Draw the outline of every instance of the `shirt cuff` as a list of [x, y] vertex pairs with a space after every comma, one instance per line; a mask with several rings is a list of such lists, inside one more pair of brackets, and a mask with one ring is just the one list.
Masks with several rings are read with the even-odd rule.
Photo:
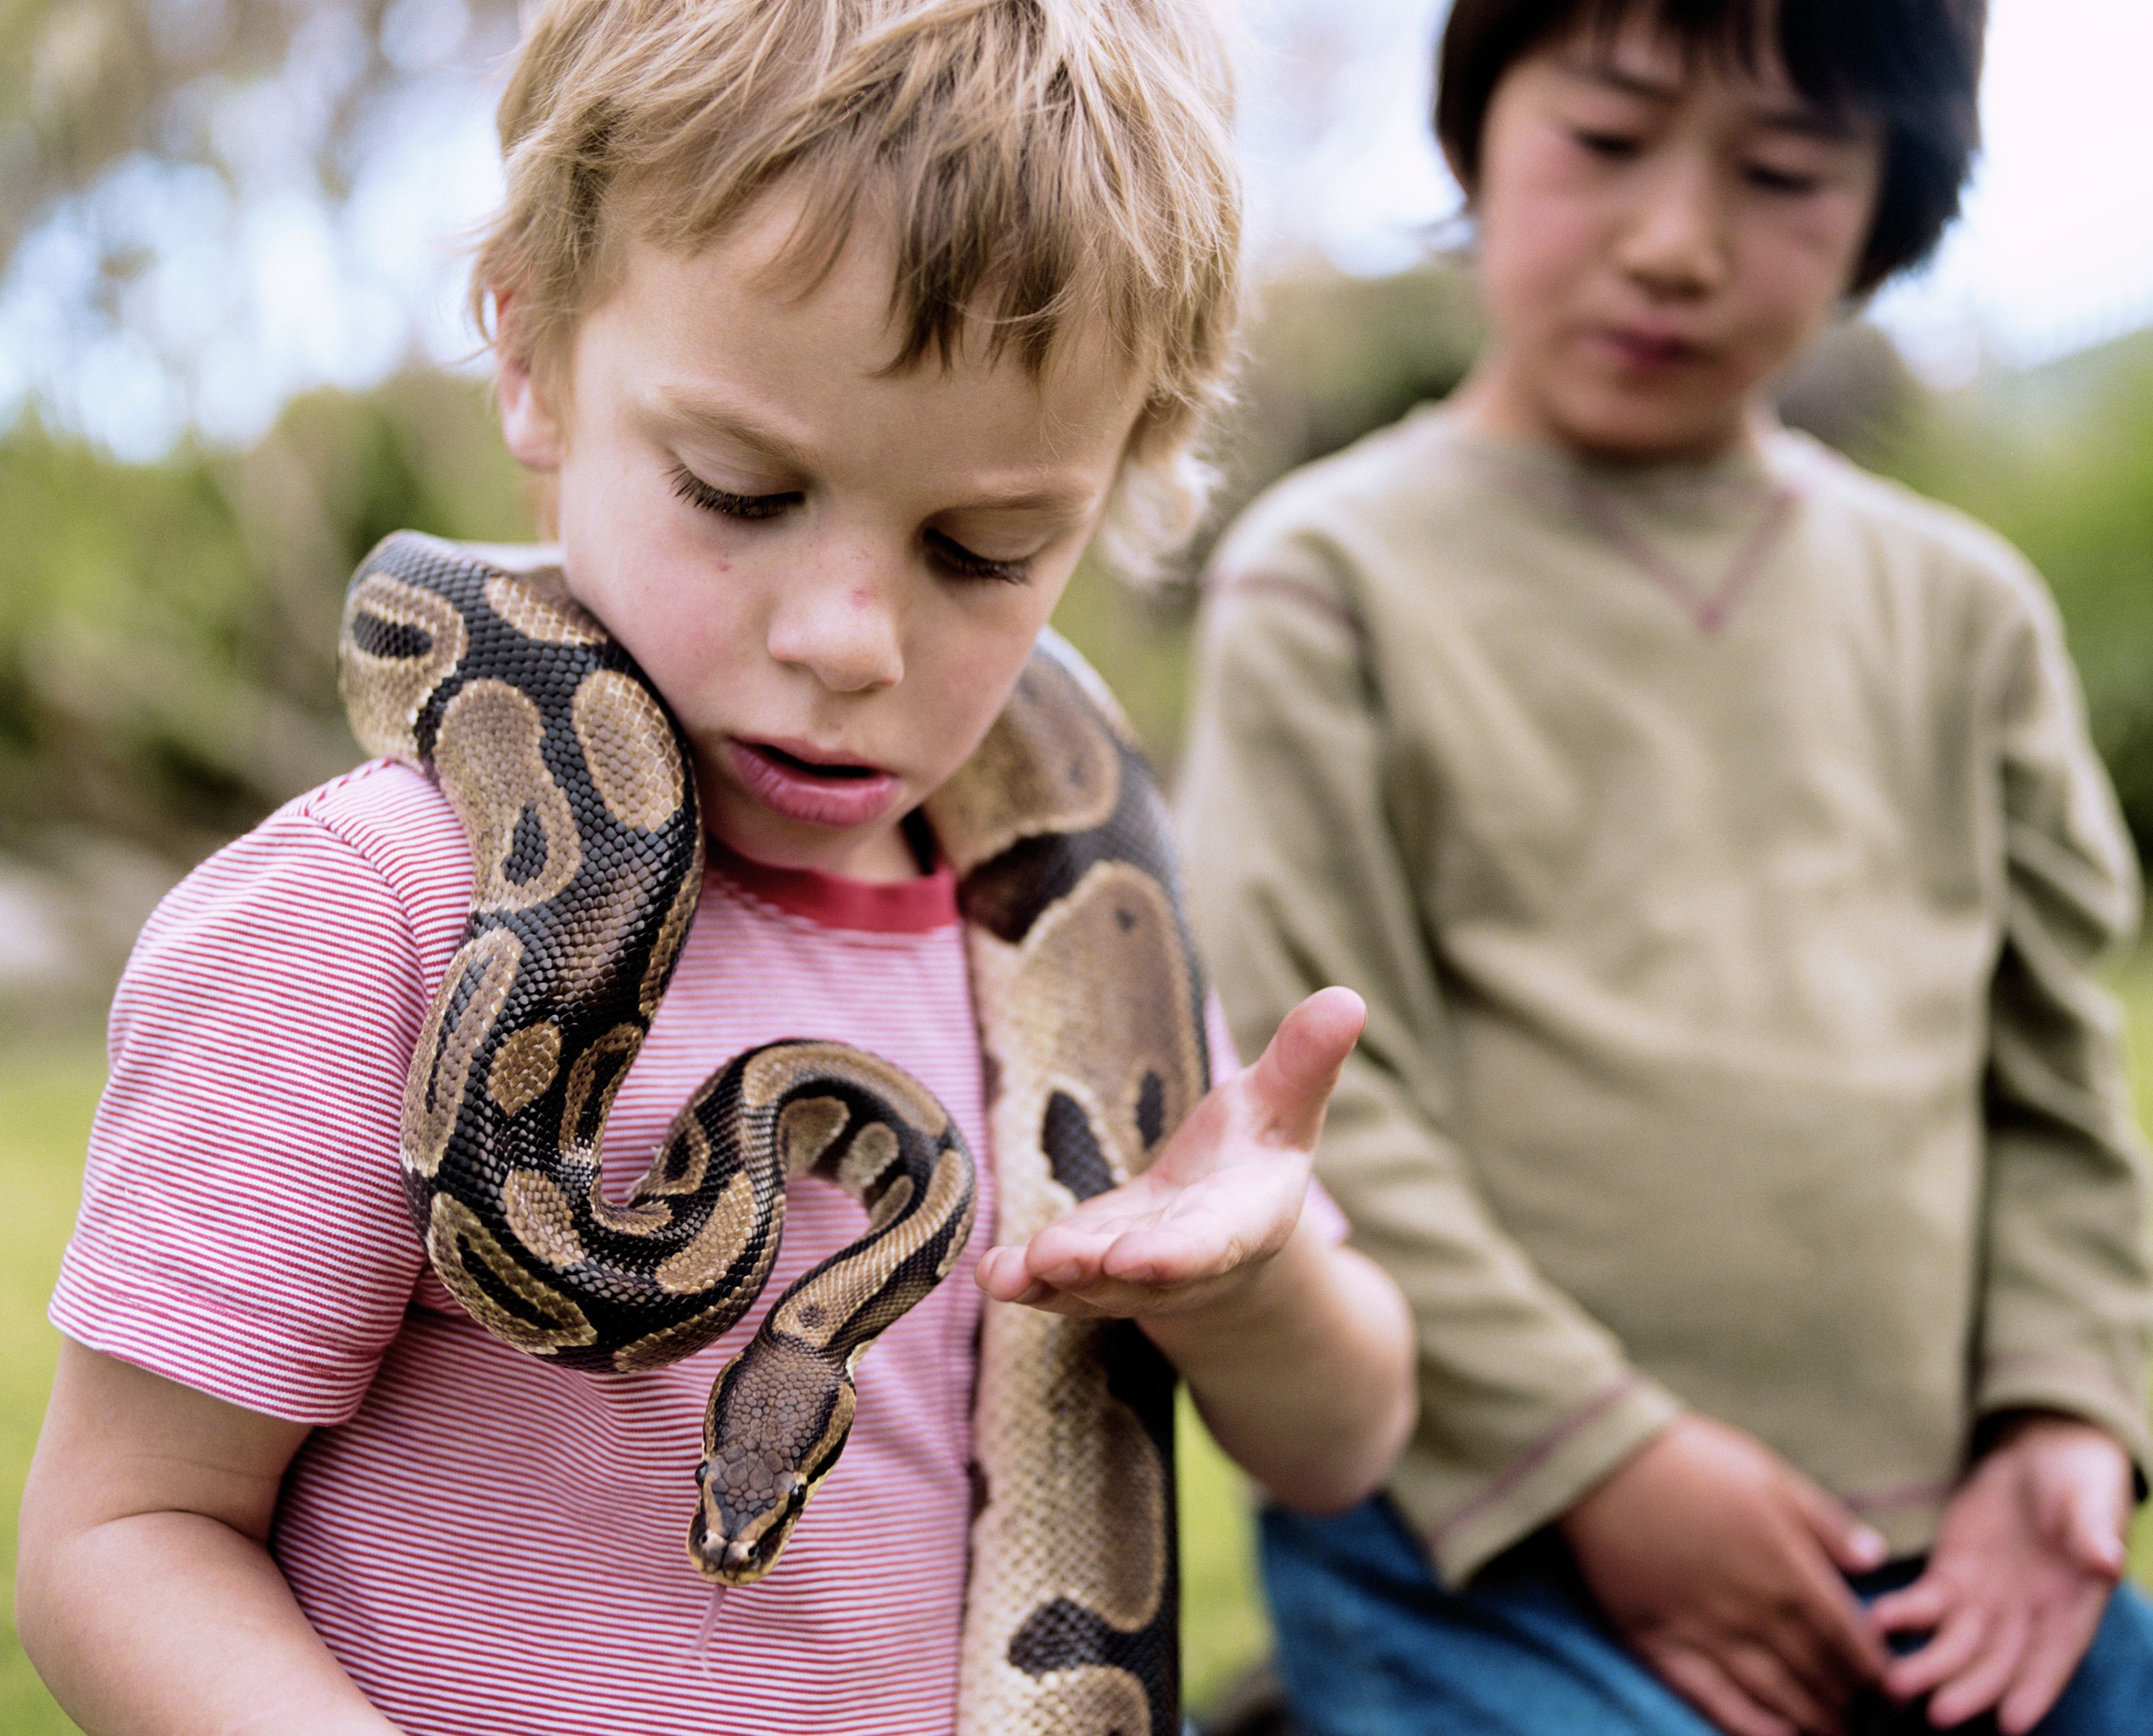
[[364, 1400], [379, 1363], [378, 1354], [356, 1357], [323, 1347], [265, 1309], [248, 1311], [160, 1274], [111, 1262], [87, 1252], [78, 1241], [68, 1249], [48, 1312], [52, 1326], [82, 1346], [252, 1412], [312, 1427], [332, 1426], [349, 1420]]
[[[1428, 1510], [1433, 1489], [1417, 1489], [1412, 1454], [1401, 1464], [1392, 1487], [1392, 1495], [1422, 1535], [1438, 1576], [1448, 1587], [1461, 1587], [1489, 1561], [1555, 1520], [1621, 1465], [1682, 1413], [1684, 1407], [1667, 1391], [1641, 1372], [1633, 1372], [1579, 1408], [1504, 1466], [1465, 1502], [1440, 1514]], [[1455, 1483], [1444, 1490], [1454, 1499]]]
[[1976, 1384], [1975, 1410], [1979, 1420], [2015, 1411], [2049, 1411], [2073, 1417], [2104, 1428], [2122, 1445], [2131, 1458], [2141, 1499], [2153, 1474], [2153, 1435], [2145, 1408], [2110, 1365], [2096, 1357], [2034, 1350], [1999, 1352], [1983, 1359]]

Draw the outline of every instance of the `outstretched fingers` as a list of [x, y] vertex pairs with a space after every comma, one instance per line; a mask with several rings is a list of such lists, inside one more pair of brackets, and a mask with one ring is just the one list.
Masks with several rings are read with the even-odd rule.
[[1213, 1092], [1188, 1117], [1144, 1174], [1084, 1202], [1025, 1246], [991, 1249], [978, 1267], [979, 1285], [994, 1299], [1071, 1314], [1128, 1316], [1203, 1306], [1249, 1281], [1290, 1238], [1306, 1194], [1308, 1163], [1331, 1091], [1367, 1018], [1364, 1003], [1351, 990], [1331, 987], [1309, 997], [1288, 1015], [1255, 1066]]
[[1978, 1605], [1951, 1607], [1933, 1628], [1933, 1637], [1918, 1650], [1894, 1662], [1886, 1681], [1889, 1690], [1896, 1698], [1911, 1700], [1927, 1693], [1964, 1672], [1985, 1652], [1993, 1626], [1989, 1611]]

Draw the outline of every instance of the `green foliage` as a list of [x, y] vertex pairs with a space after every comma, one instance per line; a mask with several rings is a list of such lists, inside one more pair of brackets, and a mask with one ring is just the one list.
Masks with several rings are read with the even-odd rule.
[[[1455, 267], [1432, 266], [1379, 280], [1354, 279], [1326, 273], [1284, 278], [1265, 287], [1255, 315], [1253, 339], [1234, 405], [1213, 456], [1222, 476], [1209, 524], [1214, 532], [1260, 491], [1292, 468], [1326, 455], [1394, 420], [1422, 400], [1446, 395], [1463, 375], [1479, 341], [1479, 323], [1470, 281]], [[1197, 591], [1186, 581], [1132, 592], [1088, 561], [1072, 580], [1053, 623], [1098, 669], [1121, 700], [1155, 765], [1170, 773], [1179, 754], [1185, 722]], [[1190, 552], [1185, 572], [1199, 569], [1212, 538], [1203, 537]]]
[[[14, 1048], [0, 1063], [0, 1188], [11, 1204], [0, 1223], [0, 1571], [12, 1587], [14, 1575], [17, 1511], [57, 1356], [58, 1336], [44, 1320], [44, 1309], [74, 1218], [85, 1139], [103, 1072], [103, 1054], [91, 1044], [80, 1042], [58, 1047]], [[7, 1736], [64, 1736], [75, 1728], [51, 1702], [16, 1641], [11, 1598], [0, 1631], [0, 1730]]]
[[[0, 205], [0, 270], [24, 233], [130, 154], [153, 150], [167, 162], [201, 163], [236, 181], [260, 168], [259, 153], [281, 150], [286, 172], [297, 166], [327, 193], [341, 194], [368, 125], [435, 67], [415, 64], [392, 19], [394, 0], [191, 0], [186, 5], [145, 4], [143, 0], [10, 0], [0, 8], [0, 176], [10, 194]], [[481, 64], [512, 42], [516, 11], [510, 0], [458, 0], [466, 21], [444, 48]], [[281, 98], [287, 125], [264, 137], [261, 129], [217, 126], [220, 109], [266, 86]], [[125, 276], [129, 260], [105, 261], [115, 276]]]
[[26, 421], [0, 442], [0, 539], [12, 577], [0, 599], [0, 846], [33, 858], [71, 827], [116, 837], [183, 865], [291, 796], [349, 766], [357, 756], [335, 695], [333, 647], [340, 600], [353, 566], [379, 536], [404, 525], [459, 536], [512, 539], [528, 534], [520, 484], [476, 384], [436, 375], [412, 375], [361, 397], [323, 393], [296, 401], [260, 446], [233, 457], [188, 450], [160, 466], [129, 466]]
[[1881, 467], [1994, 527], [2021, 547], [2051, 584], [2064, 617], [2071, 650], [2084, 685], [2095, 738], [2110, 768], [2141, 853], [2153, 858], [2153, 334], [2146, 334], [2030, 374], [1996, 376], [1961, 395], [1932, 405], [1881, 457]]

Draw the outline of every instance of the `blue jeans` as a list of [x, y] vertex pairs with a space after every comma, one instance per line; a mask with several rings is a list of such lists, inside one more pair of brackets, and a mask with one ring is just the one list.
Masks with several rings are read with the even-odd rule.
[[[1610, 1630], [1559, 1539], [1544, 1533], [1491, 1564], [1461, 1593], [1440, 1588], [1416, 1541], [1387, 1501], [1377, 1498], [1345, 1515], [1322, 1520], [1271, 1510], [1261, 1520], [1261, 1565], [1276, 1631], [1280, 1672], [1303, 1736], [1717, 1736], [1713, 1727], [1649, 1671]], [[2036, 1736], [2123, 1736], [2153, 1731], [2153, 1603], [2128, 1586], [2113, 1597], [2086, 1658]], [[1852, 1720], [1856, 1732], [1924, 1731], [1925, 1720], [1878, 1704]], [[1865, 1600], [1911, 1581], [1920, 1564], [1904, 1562], [1852, 1582]], [[1963, 1728], [1970, 1733], [1993, 1728], [1985, 1718]]]

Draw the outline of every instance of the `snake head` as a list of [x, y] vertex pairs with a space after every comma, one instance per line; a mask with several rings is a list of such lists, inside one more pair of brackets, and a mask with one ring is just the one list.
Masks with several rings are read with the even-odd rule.
[[690, 1560], [700, 1576], [727, 1586], [751, 1584], [774, 1568], [809, 1498], [834, 1464], [849, 1433], [856, 1399], [847, 1370], [806, 1347], [760, 1336], [720, 1376], [711, 1398], [705, 1428], [705, 1456], [697, 1469], [699, 1499], [689, 1528], [687, 1546]]

